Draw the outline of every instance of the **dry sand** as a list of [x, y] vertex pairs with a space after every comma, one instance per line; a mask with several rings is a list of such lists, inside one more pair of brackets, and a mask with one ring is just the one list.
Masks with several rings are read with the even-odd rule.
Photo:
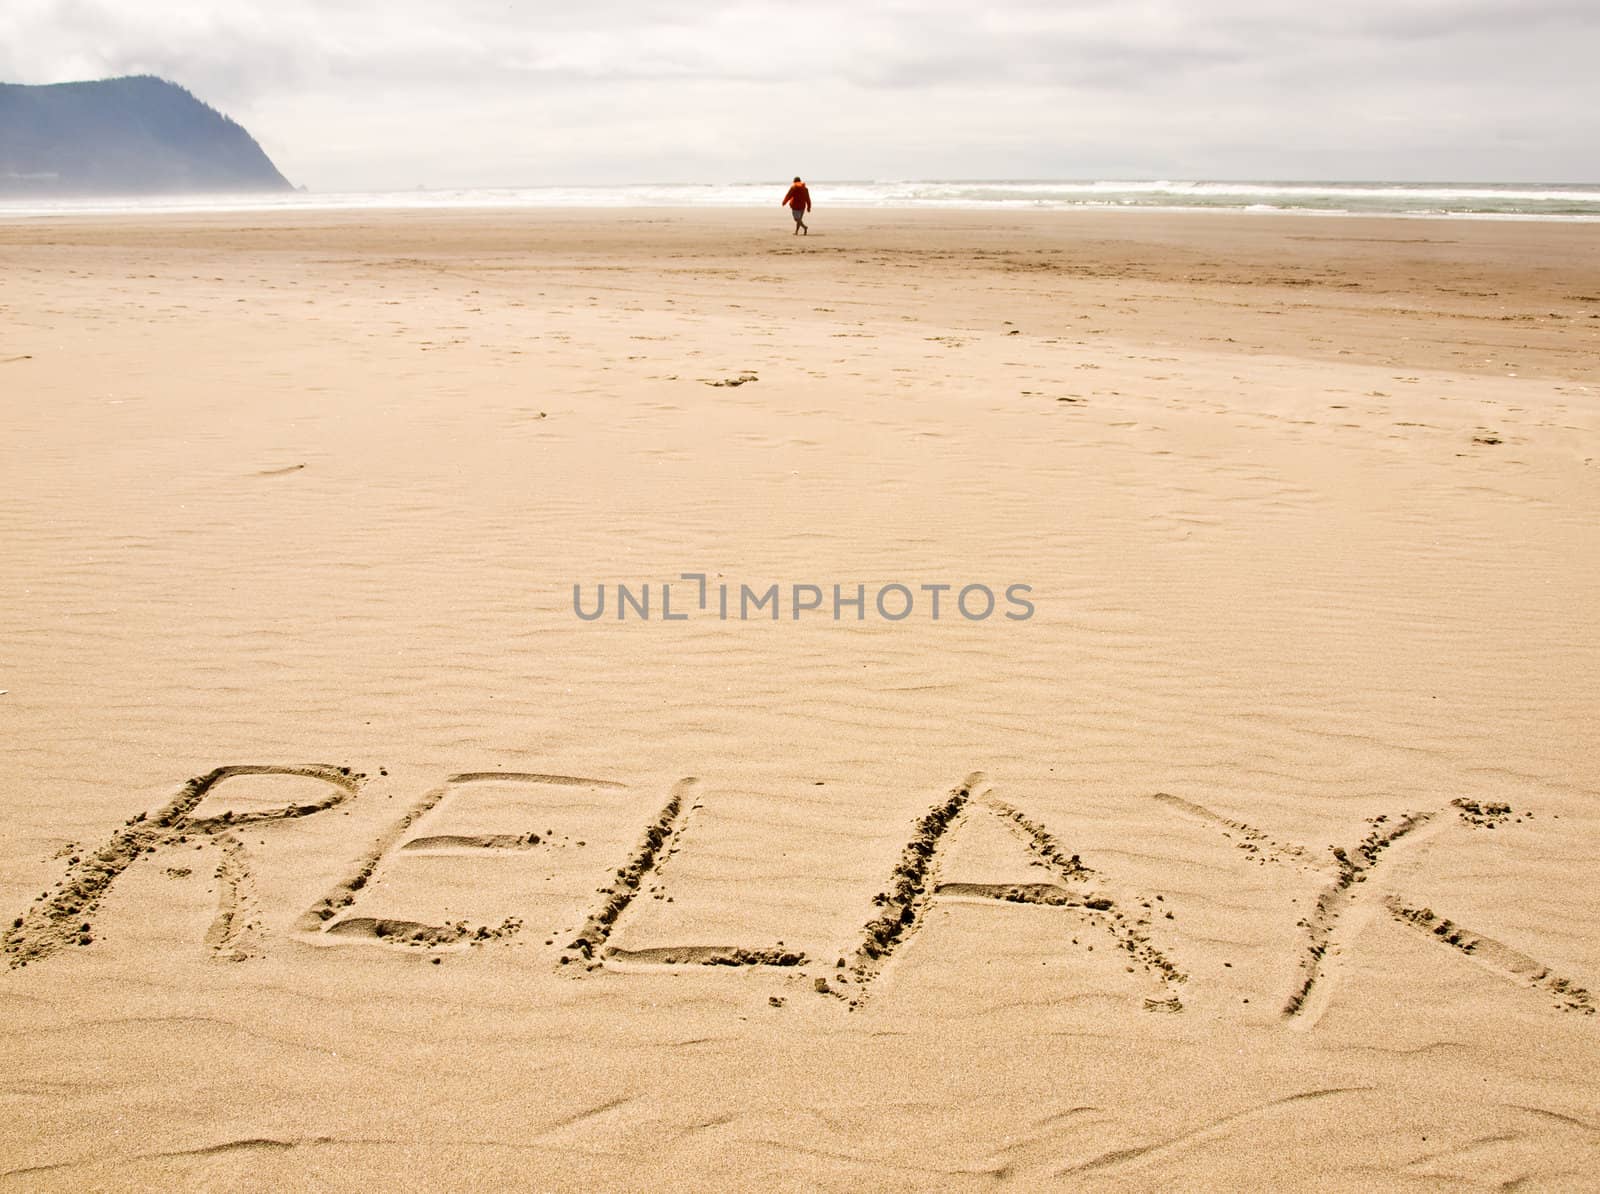
[[[772, 212], [461, 213], [31, 221], [0, 225], [0, 557], [0, 909], [6, 918], [0, 1164], [4, 1188], [442, 1188], [493, 1182], [609, 1188], [1579, 1188], [1600, 1172], [1600, 805], [1600, 244], [1591, 225], [1117, 213], [924, 214], [817, 211], [804, 241]], [[1032, 619], [906, 618], [766, 620], [578, 620], [572, 584], [671, 582], [688, 571], [737, 585], [1030, 584]]]

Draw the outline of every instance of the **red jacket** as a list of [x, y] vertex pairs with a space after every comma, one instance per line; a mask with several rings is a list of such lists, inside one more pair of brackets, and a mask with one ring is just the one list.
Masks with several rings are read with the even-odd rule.
[[807, 187], [802, 183], [798, 183], [791, 186], [782, 201], [782, 205], [792, 205], [793, 209], [803, 213], [811, 210], [812, 205]]

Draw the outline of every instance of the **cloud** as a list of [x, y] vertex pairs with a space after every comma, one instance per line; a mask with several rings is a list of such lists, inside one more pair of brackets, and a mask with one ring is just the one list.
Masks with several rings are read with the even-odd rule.
[[0, 78], [28, 83], [146, 72], [174, 79], [247, 125], [290, 176], [324, 189], [456, 184], [753, 178], [804, 171], [818, 177], [1106, 176], [1349, 177], [1594, 178], [1600, 170], [1587, 146], [1600, 142], [1600, 31], [1589, 0], [1341, 0], [1312, 7], [1264, 0], [1025, 0], [886, 2], [727, 0], [674, 7], [624, 0], [553, 6], [466, 0], [447, 6], [421, 0], [140, 0], [8, 0], [0, 10]]

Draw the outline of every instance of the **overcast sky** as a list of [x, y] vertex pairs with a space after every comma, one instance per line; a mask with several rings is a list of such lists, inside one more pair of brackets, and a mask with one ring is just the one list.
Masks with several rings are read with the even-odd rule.
[[0, 0], [0, 81], [42, 83], [151, 72], [177, 81], [248, 127], [290, 180], [321, 190], [650, 181], [735, 181], [777, 179], [1084, 178], [1600, 180], [1600, 0], [837, 0], [651, 0], [574, 0], [532, 3], [447, 0]]

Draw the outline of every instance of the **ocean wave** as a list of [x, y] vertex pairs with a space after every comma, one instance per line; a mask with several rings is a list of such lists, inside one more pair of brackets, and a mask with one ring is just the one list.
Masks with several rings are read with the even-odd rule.
[[[1535, 184], [1161, 180], [885, 180], [812, 183], [818, 206], [865, 208], [1004, 209], [1141, 208], [1277, 211], [1410, 216], [1600, 219], [1600, 184]], [[548, 186], [333, 193], [292, 192], [268, 195], [203, 195], [116, 198], [0, 199], [0, 217], [166, 213], [361, 210], [365, 209], [743, 207], [772, 206], [784, 183], [638, 184], [618, 186]]]

